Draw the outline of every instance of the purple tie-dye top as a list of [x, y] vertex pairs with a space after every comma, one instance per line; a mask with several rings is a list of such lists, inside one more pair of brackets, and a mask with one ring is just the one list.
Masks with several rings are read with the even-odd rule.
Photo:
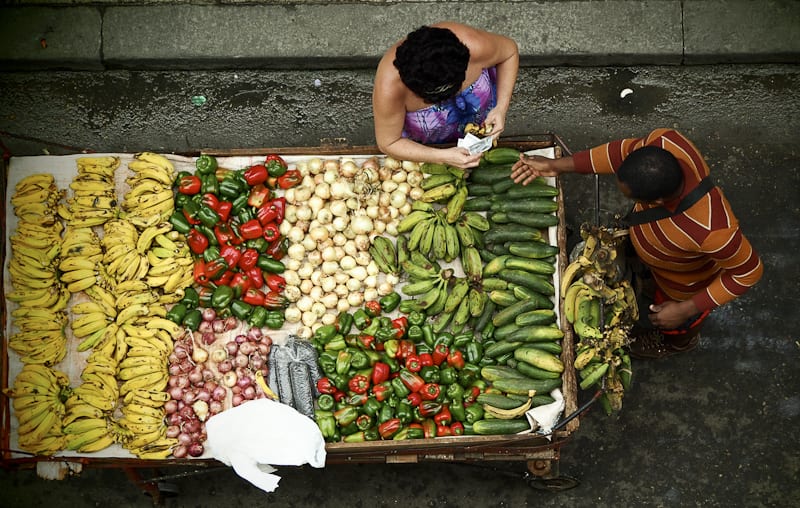
[[490, 110], [496, 106], [497, 95], [496, 82], [496, 68], [484, 69], [476, 81], [465, 90], [457, 95], [444, 101], [419, 110], [406, 113], [404, 128], [402, 135], [415, 141], [428, 144], [445, 143], [453, 142], [462, 136], [466, 123], [482, 124]]

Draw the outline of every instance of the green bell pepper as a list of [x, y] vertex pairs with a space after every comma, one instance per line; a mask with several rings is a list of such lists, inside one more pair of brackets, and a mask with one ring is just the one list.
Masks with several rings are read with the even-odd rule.
[[357, 329], [363, 331], [372, 323], [372, 319], [364, 309], [357, 309], [353, 315], [353, 323]]
[[[191, 225], [188, 221], [184, 215], [181, 210], [177, 210], [170, 216], [169, 221], [175, 231], [177, 231], [182, 234], [188, 234], [191, 229]], [[176, 203], [176, 207], [178, 206]]]
[[382, 405], [380, 410], [378, 414], [378, 422], [383, 423], [394, 418], [394, 408], [389, 404], [387, 403]]
[[206, 154], [201, 154], [195, 162], [196, 169], [196, 173], [200, 175], [204, 175], [216, 173], [215, 172], [218, 167], [218, 164], [216, 158], [210, 155]]
[[219, 192], [219, 183], [217, 179], [216, 174], [210, 173], [201, 176], [201, 194], [206, 194], [208, 193], [217, 195]]
[[394, 291], [380, 298], [379, 301], [382, 312], [386, 313], [390, 313], [398, 307], [401, 300], [401, 296], [396, 292]]
[[453, 346], [457, 348], [463, 349], [470, 343], [474, 341], [474, 336], [470, 333], [466, 333], [462, 334], [456, 335], [453, 341]]
[[481, 404], [473, 403], [466, 407], [465, 408], [465, 422], [471, 424], [472, 424], [479, 420], [483, 419], [484, 415], [484, 410]]
[[432, 325], [428, 323], [421, 326], [423, 334], [423, 342], [427, 345], [432, 348], [435, 346], [435, 334], [433, 330]]
[[220, 285], [214, 289], [211, 301], [211, 306], [215, 309], [219, 310], [220, 309], [226, 308], [232, 303], [234, 295], [231, 287], [224, 285]]
[[352, 316], [347, 311], [343, 311], [338, 314], [335, 322], [334, 327], [338, 332], [344, 335], [348, 335], [352, 327], [354, 321]]
[[454, 421], [463, 422], [466, 420], [466, 412], [464, 404], [462, 399], [458, 398], [454, 398], [450, 400], [449, 408]]
[[254, 306], [251, 313], [248, 318], [247, 321], [250, 327], [256, 328], [260, 328], [266, 325], [267, 319], [267, 309], [261, 306]]
[[317, 411], [315, 414], [315, 419], [323, 437], [327, 441], [335, 441], [338, 434], [336, 421], [331, 412], [327, 411]]
[[422, 327], [418, 325], [410, 325], [407, 331], [407, 337], [411, 340], [417, 344], [423, 343], [423, 334]]
[[285, 313], [280, 310], [267, 310], [264, 324], [267, 328], [275, 330], [282, 328], [285, 322]]
[[363, 412], [368, 415], [376, 419], [383, 405], [374, 397], [369, 397], [362, 407]]
[[335, 401], [333, 396], [329, 394], [321, 394], [317, 399], [317, 403], [320, 409], [326, 411], [331, 411], [335, 405]]
[[413, 311], [408, 314], [409, 325], [414, 326], [412, 325], [421, 326], [426, 322], [426, 317], [425, 313], [418, 311]]
[[440, 368], [439, 375], [439, 380], [440, 384], [449, 385], [453, 384], [458, 382], [458, 371], [454, 368], [450, 367]]
[[408, 396], [412, 392], [403, 382], [400, 377], [396, 377], [391, 380], [391, 385], [394, 392], [396, 396], [402, 399]]
[[336, 336], [337, 332], [336, 326], [332, 325], [322, 325], [314, 332], [313, 339], [318, 341], [323, 344], [325, 344], [329, 342]]
[[443, 344], [447, 345], [448, 347], [452, 346], [455, 338], [453, 334], [449, 332], [444, 331], [439, 333], [436, 337], [434, 345]]
[[358, 349], [354, 349], [351, 353], [351, 367], [357, 369], [363, 369], [368, 368], [371, 364], [369, 358], [364, 351]]
[[197, 291], [193, 287], [189, 286], [184, 289], [184, 295], [180, 302], [185, 305], [189, 309], [196, 309], [199, 305], [199, 295]]
[[205, 205], [201, 205], [197, 214], [197, 218], [205, 227], [212, 228], [219, 223], [221, 219], [218, 213], [210, 207]]
[[352, 354], [351, 349], [347, 348], [339, 351], [336, 362], [336, 372], [341, 375], [347, 374], [351, 367]]
[[395, 416], [400, 419], [401, 423], [404, 425], [406, 425], [412, 421], [414, 417], [414, 407], [408, 399], [402, 399], [399, 403], [395, 411]]
[[244, 193], [233, 198], [231, 202], [232, 204], [231, 210], [231, 214], [234, 216], [238, 215], [241, 211], [245, 209], [249, 206], [248, 201], [248, 194]]
[[462, 369], [458, 373], [458, 383], [464, 387], [467, 387], [472, 385], [474, 381], [478, 380], [480, 377], [480, 367], [474, 364], [466, 363]]
[[453, 383], [448, 386], [446, 391], [446, 395], [448, 399], [453, 400], [462, 400], [464, 395], [464, 387], [457, 383]]
[[440, 383], [440, 369], [435, 366], [423, 366], [418, 374], [424, 379], [426, 383]]
[[467, 344], [465, 349], [466, 359], [468, 363], [475, 364], [479, 364], [483, 357], [483, 347], [481, 343], [473, 340]]
[[239, 196], [245, 189], [245, 187], [236, 175], [232, 173], [227, 173], [219, 184], [218, 194], [228, 200], [232, 200]]
[[185, 327], [193, 331], [197, 331], [202, 320], [202, 312], [199, 308], [188, 310], [181, 323]]
[[167, 312], [165, 317], [171, 321], [177, 324], [182, 324], [184, 318], [189, 310], [187, 306], [180, 302], [176, 304]]

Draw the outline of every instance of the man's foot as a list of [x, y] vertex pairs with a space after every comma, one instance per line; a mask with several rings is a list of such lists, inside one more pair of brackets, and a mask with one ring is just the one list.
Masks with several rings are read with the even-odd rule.
[[629, 347], [629, 353], [631, 357], [639, 359], [659, 359], [668, 357], [677, 354], [693, 350], [699, 342], [700, 337], [699, 333], [689, 338], [683, 344], [679, 344], [673, 341], [668, 337], [656, 330], [644, 330], [636, 335], [634, 340]]

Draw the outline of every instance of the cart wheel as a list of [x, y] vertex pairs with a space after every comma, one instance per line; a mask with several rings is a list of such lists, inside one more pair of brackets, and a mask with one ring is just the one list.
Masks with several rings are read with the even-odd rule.
[[545, 478], [533, 478], [528, 481], [528, 485], [534, 489], [553, 492], [557, 492], [567, 490], [575, 487], [580, 483], [577, 479], [567, 476], [557, 476], [559, 477]]

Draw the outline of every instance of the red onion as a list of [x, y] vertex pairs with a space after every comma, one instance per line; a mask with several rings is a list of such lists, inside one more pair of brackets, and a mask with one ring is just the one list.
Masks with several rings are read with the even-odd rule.
[[187, 446], [179, 445], [174, 448], [173, 447], [172, 453], [173, 457], [178, 458], [184, 458], [188, 455], [188, 450]]
[[203, 386], [209, 393], [213, 392], [214, 390], [218, 385], [218, 384], [215, 380], [211, 379], [210, 380], [206, 380], [206, 381]]
[[263, 357], [255, 355], [250, 358], [250, 367], [255, 370], [259, 370], [260, 369], [265, 365], [265, 361]]
[[256, 390], [254, 386], [250, 385], [245, 388], [244, 389], [242, 393], [245, 399], [251, 400], [255, 398], [256, 394]]
[[167, 421], [168, 425], [180, 425], [182, 421], [182, 419], [179, 413], [178, 412], [174, 412], [167, 415]]
[[183, 360], [189, 356], [189, 354], [188, 350], [184, 347], [182, 343], [178, 343], [180, 344], [175, 344], [173, 352], [175, 356], [178, 360]]
[[235, 358], [234, 359], [233, 364], [237, 367], [243, 368], [248, 366], [249, 362], [249, 357], [243, 354], [237, 354]]
[[225, 350], [228, 354], [232, 356], [238, 353], [239, 345], [234, 341], [230, 341], [225, 344]]
[[188, 433], [184, 432], [180, 432], [177, 437], [178, 443], [182, 445], [186, 446], [192, 443], [192, 439], [189, 433]]
[[212, 392], [212, 399], [216, 401], [223, 401], [227, 395], [227, 390], [222, 386], [216, 386]]
[[212, 400], [209, 404], [209, 413], [212, 415], [217, 414], [223, 411], [224, 407], [224, 406], [221, 401], [217, 400]]
[[225, 330], [225, 321], [221, 319], [214, 319], [212, 322], [212, 328], [214, 333], [222, 333], [227, 330]]
[[203, 368], [202, 372], [202, 376], [204, 384], [204, 386], [215, 378], [215, 373], [209, 368]]
[[[168, 373], [172, 376], [176, 376], [182, 373], [182, 371], [179, 363], [170, 363], [168, 367]], [[171, 383], [172, 379], [170, 379]]]
[[205, 321], [205, 320], [200, 323], [198, 328], [198, 332], [202, 334], [202, 333], [213, 332], [213, 328], [211, 322], [212, 321]]
[[232, 405], [235, 407], [240, 405], [245, 401], [244, 397], [240, 394], [235, 394], [232, 399]]
[[188, 375], [188, 379], [193, 385], [197, 385], [203, 381], [203, 373], [202, 369], [198, 364]]
[[271, 346], [273, 342], [270, 336], [269, 336], [265, 334], [263, 335], [262, 336], [261, 343], [267, 345], [267, 346]]
[[182, 388], [187, 388], [190, 384], [188, 377], [184, 376], [176, 376], [176, 382], [175, 386]]
[[192, 391], [188, 390], [184, 392], [181, 400], [187, 405], [191, 404], [195, 401], [196, 397], [194, 392]]
[[213, 308], [207, 307], [209, 308], [204, 308], [202, 311], [202, 317], [204, 321], [211, 322], [216, 319], [216, 312]]
[[233, 365], [231, 360], [230, 359], [226, 359], [218, 364], [217, 368], [220, 372], [224, 374], [229, 372], [233, 369]]
[[262, 332], [260, 328], [250, 328], [247, 332], [247, 336], [248, 340], [255, 342], [258, 342], [262, 337]]
[[200, 401], [205, 401], [205, 402], [209, 401], [211, 397], [211, 394], [205, 387], [197, 391], [195, 398]]
[[228, 316], [224, 321], [224, 329], [225, 331], [229, 331], [234, 329], [238, 327], [239, 323], [236, 317], [232, 316]]
[[165, 434], [167, 438], [176, 438], [180, 435], [182, 434], [181, 431], [180, 427], [177, 425], [171, 425], [166, 428]]
[[242, 334], [239, 334], [235, 336], [234, 340], [236, 344], [240, 345], [244, 343], [248, 340], [246, 335]]
[[174, 402], [183, 398], [184, 389], [180, 387], [176, 386], [175, 387], [171, 387], [168, 392], [173, 401], [170, 402]]
[[198, 442], [196, 442], [189, 445], [188, 450], [188, 454], [193, 457], [197, 457], [201, 456], [204, 452], [204, 448], [202, 444]]
[[260, 354], [265, 358], [269, 356], [271, 349], [271, 344], [267, 344], [263, 341], [257, 344], [257, 348]]
[[[165, 402], [164, 407], [166, 414], [170, 415], [177, 412], [178, 408], [178, 404], [177, 400], [173, 396], [173, 400], [168, 400], [170, 401]], [[172, 394], [169, 395], [172, 396]]]
[[257, 346], [251, 342], [245, 342], [241, 344], [240, 343], [238, 353], [248, 356], [252, 354], [257, 350]]
[[176, 356], [174, 352], [171, 352], [168, 357], [168, 363], [171, 364], [178, 363], [179, 361], [178, 357]]
[[195, 420], [195, 416], [194, 411], [190, 405], [185, 404], [179, 409], [178, 413], [185, 423], [192, 420]]
[[182, 373], [187, 373], [191, 371], [194, 367], [194, 365], [189, 358], [188, 358], [184, 360], [179, 364], [178, 364], [180, 368]]
[[202, 333], [202, 342], [207, 345], [210, 345], [214, 343], [217, 339], [217, 338], [216, 334], [212, 331], [210, 332], [206, 332]]
[[199, 431], [201, 427], [201, 423], [198, 419], [193, 419], [184, 422], [182, 426], [183, 432], [191, 434], [191, 433]]
[[243, 389], [244, 389], [252, 385], [252, 378], [248, 376], [241, 376], [237, 381], [237, 386], [238, 386]]

